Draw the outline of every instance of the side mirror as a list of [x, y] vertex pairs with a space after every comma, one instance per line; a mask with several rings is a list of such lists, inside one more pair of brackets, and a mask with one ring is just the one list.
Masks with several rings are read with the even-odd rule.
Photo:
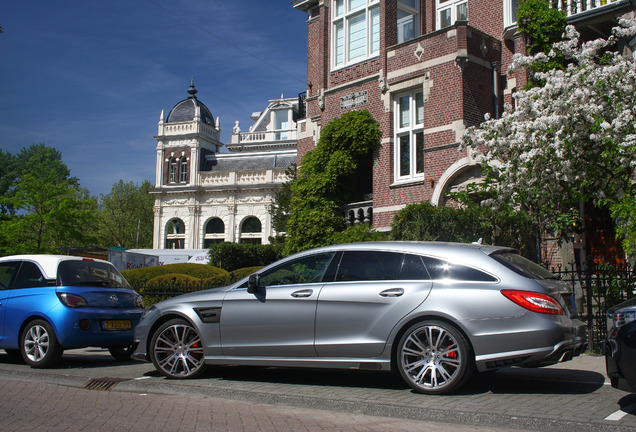
[[248, 281], [247, 291], [248, 293], [255, 294], [258, 290], [259, 279], [259, 275], [255, 273], [251, 275], [250, 274]]

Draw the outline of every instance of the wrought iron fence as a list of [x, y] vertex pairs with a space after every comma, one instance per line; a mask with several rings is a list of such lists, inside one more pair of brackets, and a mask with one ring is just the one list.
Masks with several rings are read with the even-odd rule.
[[551, 271], [569, 284], [578, 312], [582, 319], [587, 321], [590, 349], [597, 349], [601, 346], [601, 342], [607, 335], [607, 327], [606, 314], [608, 309], [615, 305], [635, 296], [636, 284], [636, 270], [629, 266], [616, 266], [594, 263], [590, 264], [584, 263], [580, 265], [572, 263], [567, 265], [550, 268]]

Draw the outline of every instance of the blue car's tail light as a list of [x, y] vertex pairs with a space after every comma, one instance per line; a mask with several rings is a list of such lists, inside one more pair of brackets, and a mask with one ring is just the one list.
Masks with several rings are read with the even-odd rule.
[[68, 293], [58, 292], [56, 294], [62, 303], [67, 306], [73, 308], [88, 306], [86, 300], [82, 297], [78, 295]]

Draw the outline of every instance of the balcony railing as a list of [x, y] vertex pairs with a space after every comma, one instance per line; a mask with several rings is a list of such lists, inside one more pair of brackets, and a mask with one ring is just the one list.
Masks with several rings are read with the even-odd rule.
[[624, 2], [624, 0], [551, 0], [552, 7], [553, 7], [566, 12], [568, 17], [572, 17], [578, 14], [594, 10], [599, 10], [613, 5], [619, 3]]
[[[568, 18], [575, 18], [585, 13], [592, 14], [600, 14], [605, 12], [605, 9], [613, 8], [623, 4], [629, 4], [631, 0], [548, 0], [552, 7], [566, 12]], [[511, 0], [504, 4], [504, 15], [505, 27], [509, 28], [516, 25], [516, 19], [515, 15], [518, 8], [518, 0]]]

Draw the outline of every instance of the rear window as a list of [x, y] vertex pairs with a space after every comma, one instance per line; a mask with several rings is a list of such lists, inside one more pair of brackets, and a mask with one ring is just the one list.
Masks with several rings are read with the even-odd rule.
[[508, 251], [494, 252], [491, 257], [517, 273], [528, 278], [539, 280], [558, 279], [558, 277], [539, 265], [527, 259], [516, 253]]
[[70, 286], [91, 286], [115, 288], [129, 288], [127, 281], [111, 264], [102, 262], [86, 260], [69, 260], [60, 262], [58, 269], [58, 284]]

